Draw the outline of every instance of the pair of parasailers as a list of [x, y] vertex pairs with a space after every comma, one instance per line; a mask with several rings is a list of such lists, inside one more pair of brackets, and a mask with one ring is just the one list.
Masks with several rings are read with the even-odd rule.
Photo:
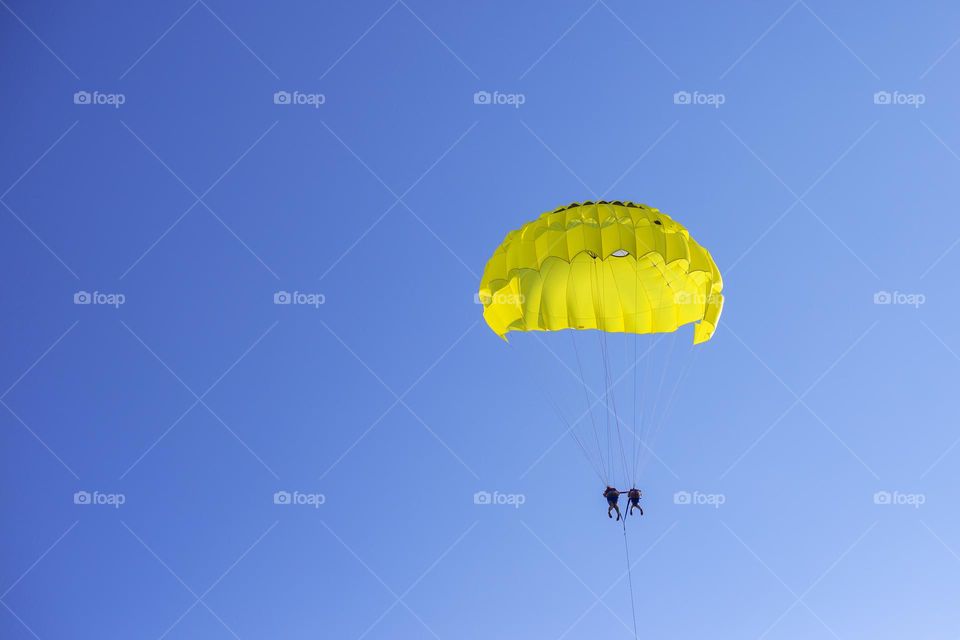
[[632, 515], [634, 509], [639, 510], [640, 515], [643, 516], [643, 510], [639, 503], [643, 493], [638, 488], [632, 488], [628, 491], [618, 491], [615, 487], [607, 486], [603, 494], [607, 500], [608, 506], [608, 517], [612, 518], [612, 512], [616, 510], [617, 516], [617, 521], [621, 521], [621, 514], [618, 503], [620, 494], [627, 494], [629, 507], [628, 511], [628, 515]]

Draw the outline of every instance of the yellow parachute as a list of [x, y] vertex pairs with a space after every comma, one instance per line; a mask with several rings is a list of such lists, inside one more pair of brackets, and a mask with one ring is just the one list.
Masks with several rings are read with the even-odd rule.
[[504, 339], [509, 331], [552, 331], [566, 329], [589, 329], [640, 334], [672, 332], [684, 325], [695, 322], [694, 345], [709, 340], [715, 331], [723, 305], [721, 274], [708, 251], [695, 241], [684, 227], [655, 208], [626, 201], [588, 201], [558, 208], [508, 233], [487, 263], [480, 283], [479, 297], [484, 306], [484, 318], [492, 330]]

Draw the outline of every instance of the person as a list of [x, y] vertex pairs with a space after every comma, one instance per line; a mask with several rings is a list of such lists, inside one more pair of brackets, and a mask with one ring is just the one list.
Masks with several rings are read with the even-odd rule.
[[619, 495], [626, 492], [620, 492], [615, 488], [608, 485], [602, 495], [607, 499], [608, 507], [608, 518], [612, 518], [612, 511], [616, 509], [617, 516], [616, 520], [621, 521], [621, 513], [618, 504]]
[[644, 514], [643, 510], [639, 503], [643, 493], [638, 489], [632, 488], [627, 492], [628, 498], [628, 505], [629, 503], [628, 515], [632, 515], [633, 511], [635, 508], [639, 510], [641, 516], [645, 515]]

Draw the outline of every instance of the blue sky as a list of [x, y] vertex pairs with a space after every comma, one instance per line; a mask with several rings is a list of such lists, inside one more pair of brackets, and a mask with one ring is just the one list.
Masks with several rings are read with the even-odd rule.
[[[6, 3], [0, 7], [2, 105], [0, 170], [3, 499], [0, 634], [3, 638], [629, 638], [633, 633], [622, 529], [606, 519], [600, 484], [541, 390], [551, 388], [568, 420], [585, 409], [567, 335], [516, 336], [508, 347], [485, 327], [473, 297], [485, 262], [507, 231], [561, 204], [604, 197], [648, 203], [676, 217], [712, 252], [724, 275], [727, 304], [715, 339], [699, 348], [642, 473], [646, 515], [627, 524], [638, 627], [644, 637], [801, 638], [955, 638], [960, 632], [960, 523], [954, 510], [960, 452], [954, 399], [960, 356], [955, 277], [960, 261], [958, 218], [960, 11], [953, 3], [693, 2], [360, 2]], [[615, 366], [629, 370], [632, 343], [617, 337]], [[474, 504], [482, 491], [512, 496], [520, 505]], [[619, 397], [653, 389], [626, 376]], [[476, 104], [476, 92], [497, 92], [504, 104]], [[299, 293], [298, 304], [274, 304], [276, 292]], [[286, 492], [303, 504], [274, 504]]]

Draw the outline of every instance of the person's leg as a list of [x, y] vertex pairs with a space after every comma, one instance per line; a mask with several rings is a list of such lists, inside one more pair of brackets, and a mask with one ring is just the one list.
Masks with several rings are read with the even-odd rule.
[[639, 509], [641, 517], [642, 515], [643, 517], [644, 513], [642, 507], [641, 508], [638, 504], [637, 507]]
[[613, 505], [608, 503], [608, 518], [612, 518], [611, 512], [613, 508]]

